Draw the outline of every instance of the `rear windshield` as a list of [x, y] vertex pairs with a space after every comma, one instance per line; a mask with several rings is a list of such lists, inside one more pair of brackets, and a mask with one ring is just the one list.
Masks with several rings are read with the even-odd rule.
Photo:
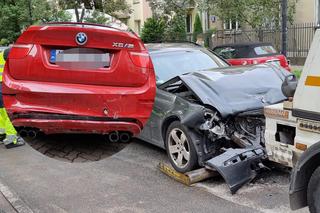
[[231, 47], [233, 46], [227, 47], [223, 47], [215, 48], [214, 51], [216, 53], [222, 57], [226, 59], [230, 59], [249, 58], [261, 57], [265, 56], [277, 54], [276, 50], [273, 46], [269, 45], [263, 45], [261, 46], [247, 46]]
[[193, 49], [189, 50], [185, 50], [162, 52], [159, 53], [155, 52], [151, 52], [151, 56], [152, 60], [155, 70], [157, 81], [157, 83], [163, 83], [177, 76], [191, 72], [199, 71], [204, 70], [209, 70], [215, 68], [229, 66], [222, 60], [216, 56], [212, 53], [206, 50], [200, 49]]
[[273, 54], [276, 54], [277, 52], [273, 46], [267, 45], [269, 46], [259, 46], [254, 48], [254, 51], [256, 55], [261, 56]]

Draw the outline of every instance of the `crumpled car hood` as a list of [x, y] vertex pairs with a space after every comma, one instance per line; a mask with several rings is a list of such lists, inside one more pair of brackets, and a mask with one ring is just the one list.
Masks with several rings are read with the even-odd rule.
[[291, 73], [281, 68], [276, 67], [272, 65], [255, 65], [257, 66], [236, 67], [232, 67], [196, 72], [191, 73], [184, 75], [178, 77], [186, 84], [205, 105], [211, 105], [219, 111], [222, 117], [225, 117], [243, 112], [259, 109], [261, 109], [265, 106], [278, 103], [283, 101], [287, 98], [282, 93], [281, 87], [285, 77]]

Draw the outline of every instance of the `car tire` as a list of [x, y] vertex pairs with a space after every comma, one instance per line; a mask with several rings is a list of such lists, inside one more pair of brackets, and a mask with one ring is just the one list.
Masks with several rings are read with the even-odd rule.
[[174, 121], [169, 127], [166, 136], [165, 144], [168, 157], [171, 164], [175, 170], [181, 173], [185, 173], [193, 170], [198, 167], [198, 158], [191, 135], [190, 130], [186, 127], [182, 125], [179, 121]]
[[307, 195], [307, 200], [310, 212], [313, 213], [319, 213], [320, 211], [320, 171], [320, 167], [318, 167], [314, 172], [311, 177], [309, 181]]

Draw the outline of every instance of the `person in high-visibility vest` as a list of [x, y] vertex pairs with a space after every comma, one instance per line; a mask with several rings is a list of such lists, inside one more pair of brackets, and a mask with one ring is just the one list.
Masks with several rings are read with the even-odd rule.
[[10, 120], [4, 107], [2, 96], [2, 76], [5, 63], [5, 59], [6, 59], [9, 53], [10, 49], [9, 48], [2, 52], [0, 54], [0, 139], [4, 144], [7, 149], [12, 148], [24, 145], [25, 141], [19, 136], [18, 136], [16, 131]]

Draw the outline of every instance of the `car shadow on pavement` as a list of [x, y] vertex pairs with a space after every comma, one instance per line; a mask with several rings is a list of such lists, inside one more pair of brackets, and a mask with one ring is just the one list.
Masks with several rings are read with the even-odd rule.
[[27, 138], [25, 139], [30, 146], [39, 152], [51, 158], [62, 161], [66, 162], [75, 163], [81, 163], [97, 161], [104, 159], [113, 155], [117, 153], [127, 146], [130, 143], [115, 142], [117, 143], [108, 142], [105, 136], [101, 135], [73, 134], [68, 135], [64, 134], [59, 134], [55, 135], [42, 135], [32, 140]]

